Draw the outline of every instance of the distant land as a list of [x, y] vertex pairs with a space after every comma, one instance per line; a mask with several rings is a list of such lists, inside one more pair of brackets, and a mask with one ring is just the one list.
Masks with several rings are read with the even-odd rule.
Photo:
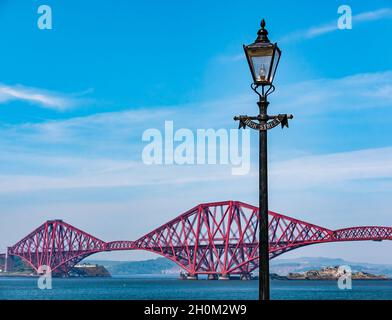
[[85, 260], [86, 263], [96, 264], [104, 267], [110, 274], [115, 276], [126, 275], [151, 274], [180, 274], [181, 268], [177, 264], [170, 260], [162, 257], [159, 258], [140, 261], [122, 261], [100, 260]]
[[333, 266], [341, 266], [346, 265], [350, 267], [353, 273], [358, 272], [363, 272], [367, 273], [380, 275], [384, 275], [390, 278], [392, 277], [392, 265], [388, 264], [378, 264], [363, 262], [353, 262], [338, 258], [312, 257], [300, 257], [302, 258], [288, 259], [275, 259], [271, 260], [271, 273], [275, 273], [279, 275], [287, 275], [290, 273], [298, 273], [325, 268]]
[[84, 263], [80, 263], [75, 266], [71, 271], [71, 276], [84, 277], [111, 277], [111, 275], [107, 269], [104, 266], [96, 264]]
[[[303, 257], [292, 259], [275, 259], [271, 260], [270, 270], [272, 279], [309, 279], [315, 276], [319, 278], [328, 277], [330, 272], [322, 271], [326, 268], [334, 268], [345, 265], [349, 266], [353, 274], [353, 279], [355, 278], [354, 274], [357, 273], [359, 278], [374, 278], [374, 276], [381, 278], [392, 278], [392, 265], [386, 264], [378, 264], [362, 262], [353, 262], [338, 258], [312, 257]], [[127, 261], [97, 260], [87, 259], [82, 262], [73, 270], [72, 275], [76, 276], [91, 277], [104, 277], [117, 276], [140, 275], [154, 275], [163, 274], [179, 276], [182, 270], [177, 264], [170, 260], [162, 257], [157, 257], [159, 258], [140, 261]], [[12, 272], [6, 274], [0, 271], [0, 276], [28, 276], [34, 274], [32, 268], [24, 263], [19, 259], [15, 259]], [[253, 276], [258, 276], [258, 270], [255, 270]]]
[[[392, 265], [384, 264], [375, 264], [363, 262], [353, 262], [338, 258], [312, 257], [300, 257], [302, 258], [288, 259], [275, 259], [271, 260], [270, 272], [279, 275], [285, 276], [291, 273], [300, 273], [312, 270], [318, 270], [323, 268], [346, 265], [350, 266], [353, 273], [358, 272], [362, 272], [379, 275], [384, 275], [388, 277], [392, 277]], [[159, 258], [141, 261], [120, 261], [98, 260], [85, 260], [86, 262], [101, 265], [107, 269], [111, 275], [117, 276], [122, 275], [153, 274], [174, 274], [179, 275], [181, 270], [179, 266], [170, 260], [160, 257]]]
[[[325, 267], [318, 269], [313, 269], [308, 271], [293, 273], [287, 273], [289, 274], [284, 276], [282, 275], [278, 275], [274, 273], [270, 274], [272, 279], [283, 280], [337, 280], [344, 275], [344, 271], [340, 270], [338, 266], [330, 267]], [[391, 280], [386, 275], [374, 274], [361, 271], [356, 272], [351, 272], [351, 280]]]

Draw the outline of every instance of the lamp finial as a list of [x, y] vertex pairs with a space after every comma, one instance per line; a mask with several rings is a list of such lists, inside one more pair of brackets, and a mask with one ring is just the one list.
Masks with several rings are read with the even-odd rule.
[[260, 42], [264, 43], [268, 43], [270, 42], [268, 38], [268, 32], [265, 28], [265, 26], [266, 24], [264, 19], [262, 19], [260, 25], [261, 27], [258, 32], [258, 36], [256, 40], [255, 41], [256, 43]]

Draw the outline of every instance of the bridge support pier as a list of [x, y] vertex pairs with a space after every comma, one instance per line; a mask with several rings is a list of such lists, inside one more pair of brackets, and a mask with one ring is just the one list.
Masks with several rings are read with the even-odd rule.
[[5, 272], [12, 272], [13, 270], [13, 257], [14, 256], [10, 255], [11, 248], [9, 246], [5, 255]]
[[7, 270], [7, 266], [6, 268], [7, 262], [7, 253], [4, 254], [0, 253], [0, 260], [1, 260], [4, 262], [0, 264], [0, 272], [6, 272]]
[[198, 280], [198, 275], [196, 274], [184, 273], [180, 273], [180, 279], [185, 280]]
[[219, 280], [230, 280], [230, 275], [228, 274], [223, 274], [219, 275]]
[[251, 280], [252, 278], [251, 274], [249, 273], [244, 273], [240, 275], [240, 280], [247, 281], [247, 280]]

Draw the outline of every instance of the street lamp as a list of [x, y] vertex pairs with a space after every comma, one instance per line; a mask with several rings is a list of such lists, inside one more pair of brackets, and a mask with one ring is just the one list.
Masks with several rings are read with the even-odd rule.
[[243, 45], [244, 49], [250, 69], [252, 74], [253, 80], [256, 85], [272, 85], [275, 74], [281, 55], [281, 51], [275, 42], [275, 44], [271, 43], [268, 38], [268, 32], [265, 28], [265, 22], [263, 19], [261, 23], [261, 28], [258, 32], [258, 36], [255, 42], [249, 45]]
[[[251, 88], [258, 94], [259, 98], [258, 104], [259, 112], [259, 116], [249, 116], [243, 115], [234, 117], [234, 120], [239, 121], [239, 129], [249, 127], [259, 131], [259, 276], [260, 280], [259, 285], [259, 296], [260, 300], [269, 300], [270, 295], [269, 282], [269, 245], [268, 222], [268, 184], [267, 161], [267, 130], [275, 127], [281, 124], [281, 127], [288, 127], [288, 120], [294, 117], [290, 114], [267, 115], [267, 109], [268, 105], [267, 96], [274, 91], [273, 81], [281, 55], [281, 51], [277, 45], [270, 42], [268, 38], [268, 32], [265, 28], [264, 18], [261, 22], [261, 27], [258, 32], [258, 36], [254, 43], [243, 46], [248, 63], [252, 74], [253, 81]], [[261, 92], [258, 90], [261, 86]]]

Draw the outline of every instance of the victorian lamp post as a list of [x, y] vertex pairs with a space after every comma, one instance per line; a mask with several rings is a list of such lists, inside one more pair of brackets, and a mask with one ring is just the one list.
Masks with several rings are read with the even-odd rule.
[[258, 105], [259, 109], [259, 116], [250, 116], [242, 115], [234, 117], [234, 120], [239, 121], [239, 128], [246, 128], [246, 126], [259, 131], [259, 280], [259, 294], [260, 300], [269, 300], [269, 246], [268, 223], [268, 184], [267, 161], [267, 130], [275, 127], [279, 125], [288, 127], [288, 120], [294, 117], [288, 114], [268, 115], [267, 110], [268, 104], [267, 97], [276, 89], [273, 85], [273, 81], [280, 58], [281, 52], [276, 43], [271, 43], [268, 38], [268, 33], [265, 27], [265, 21], [262, 20], [260, 29], [257, 37], [254, 43], [243, 46], [253, 79], [251, 87], [259, 97]]

